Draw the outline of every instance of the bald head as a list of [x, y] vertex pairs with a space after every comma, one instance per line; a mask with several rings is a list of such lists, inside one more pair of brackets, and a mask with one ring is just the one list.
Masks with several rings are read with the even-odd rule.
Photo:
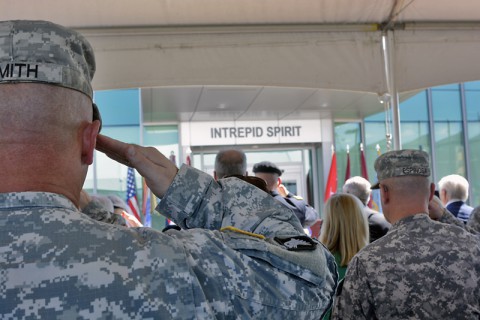
[[88, 96], [78, 91], [57, 86], [35, 83], [19, 83], [17, 84], [0, 84], [0, 145], [0, 156], [8, 172], [16, 172], [15, 176], [8, 176], [1, 190], [5, 192], [33, 190], [66, 194], [60, 190], [76, 189], [72, 193], [80, 192], [89, 165], [93, 159], [93, 150], [99, 123], [92, 123], [92, 102]]
[[0, 141], [5, 142], [6, 139], [12, 139], [18, 141], [23, 141], [27, 139], [31, 142], [57, 143], [67, 141], [68, 137], [64, 136], [67, 132], [72, 131], [79, 127], [82, 122], [91, 122], [92, 116], [91, 100], [85, 95], [77, 91], [56, 86], [44, 84], [34, 84], [23, 83], [19, 84], [4, 84], [0, 85], [0, 113], [1, 117], [0, 126]]
[[231, 150], [223, 150], [218, 152], [215, 159], [215, 169], [214, 173], [215, 179], [220, 179], [226, 176], [233, 175], [241, 175], [243, 176], [247, 174], [246, 170], [247, 166], [247, 161], [245, 153], [240, 150], [229, 149]]
[[431, 183], [428, 177], [418, 176], [405, 176], [403, 177], [395, 177], [382, 180], [380, 184], [380, 189], [382, 200], [382, 206], [385, 216], [390, 223], [394, 223], [400, 219], [418, 213], [428, 213], [428, 205], [434, 191], [434, 184]]

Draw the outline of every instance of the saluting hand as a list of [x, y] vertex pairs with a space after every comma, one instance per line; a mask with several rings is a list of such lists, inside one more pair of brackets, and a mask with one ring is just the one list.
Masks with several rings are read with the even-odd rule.
[[428, 206], [429, 214], [430, 218], [433, 220], [439, 220], [442, 216], [446, 210], [443, 205], [441, 201], [437, 196], [433, 196], [431, 201], [430, 201]]
[[278, 193], [285, 198], [286, 197], [288, 196], [289, 192], [283, 184], [279, 184], [277, 188]]
[[156, 149], [152, 147], [143, 147], [133, 144], [128, 144], [99, 134], [97, 138], [96, 147], [97, 150], [104, 153], [112, 159], [127, 166], [135, 168], [145, 179], [147, 184], [150, 189], [157, 197], [162, 198], [173, 181], [175, 176], [178, 171], [177, 167], [167, 158]]

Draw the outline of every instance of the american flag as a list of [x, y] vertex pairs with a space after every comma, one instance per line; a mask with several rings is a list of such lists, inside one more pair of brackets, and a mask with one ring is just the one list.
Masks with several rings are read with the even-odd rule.
[[[151, 227], [152, 225], [151, 217], [152, 205], [152, 195], [144, 179], [143, 180], [143, 204], [142, 208], [143, 214], [145, 218], [144, 219], [143, 225], [147, 227]], [[153, 197], [155, 197], [154, 194]]]
[[139, 216], [140, 211], [139, 209], [138, 202], [136, 194], [136, 188], [135, 173], [133, 168], [129, 167], [128, 169], [127, 176], [127, 196], [126, 201], [132, 213], [138, 220], [139, 221], [141, 221], [140, 214]]

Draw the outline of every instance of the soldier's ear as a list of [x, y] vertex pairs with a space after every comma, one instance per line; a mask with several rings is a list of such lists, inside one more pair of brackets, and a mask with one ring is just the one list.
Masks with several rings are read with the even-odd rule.
[[385, 204], [389, 202], [389, 190], [388, 186], [381, 184], [380, 183], [380, 188], [381, 198]]
[[435, 185], [436, 184], [432, 183], [430, 185], [430, 191], [429, 202], [430, 202], [435, 194]]
[[81, 131], [82, 142], [81, 140], [82, 145], [81, 150], [82, 151], [81, 155], [81, 159], [83, 164], [91, 165], [93, 162], [94, 152], [96, 143], [96, 139], [98, 135], [100, 127], [100, 121], [96, 120], [98, 121], [93, 121], [93, 123], [89, 123], [85, 126], [81, 128], [82, 132]]

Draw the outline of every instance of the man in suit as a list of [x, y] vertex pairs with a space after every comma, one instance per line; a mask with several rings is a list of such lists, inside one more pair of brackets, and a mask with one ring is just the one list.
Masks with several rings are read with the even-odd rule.
[[368, 219], [370, 235], [370, 243], [380, 238], [386, 234], [392, 225], [387, 221], [382, 214], [368, 207], [368, 203], [370, 199], [371, 191], [371, 185], [369, 181], [364, 178], [360, 176], [356, 176], [347, 180], [344, 185], [342, 189], [344, 193], [349, 193], [355, 195], [364, 205], [364, 211]]
[[468, 221], [473, 208], [465, 203], [468, 197], [469, 182], [462, 176], [454, 174], [443, 177], [438, 183], [439, 195], [442, 202], [445, 207], [456, 217], [466, 223]]

